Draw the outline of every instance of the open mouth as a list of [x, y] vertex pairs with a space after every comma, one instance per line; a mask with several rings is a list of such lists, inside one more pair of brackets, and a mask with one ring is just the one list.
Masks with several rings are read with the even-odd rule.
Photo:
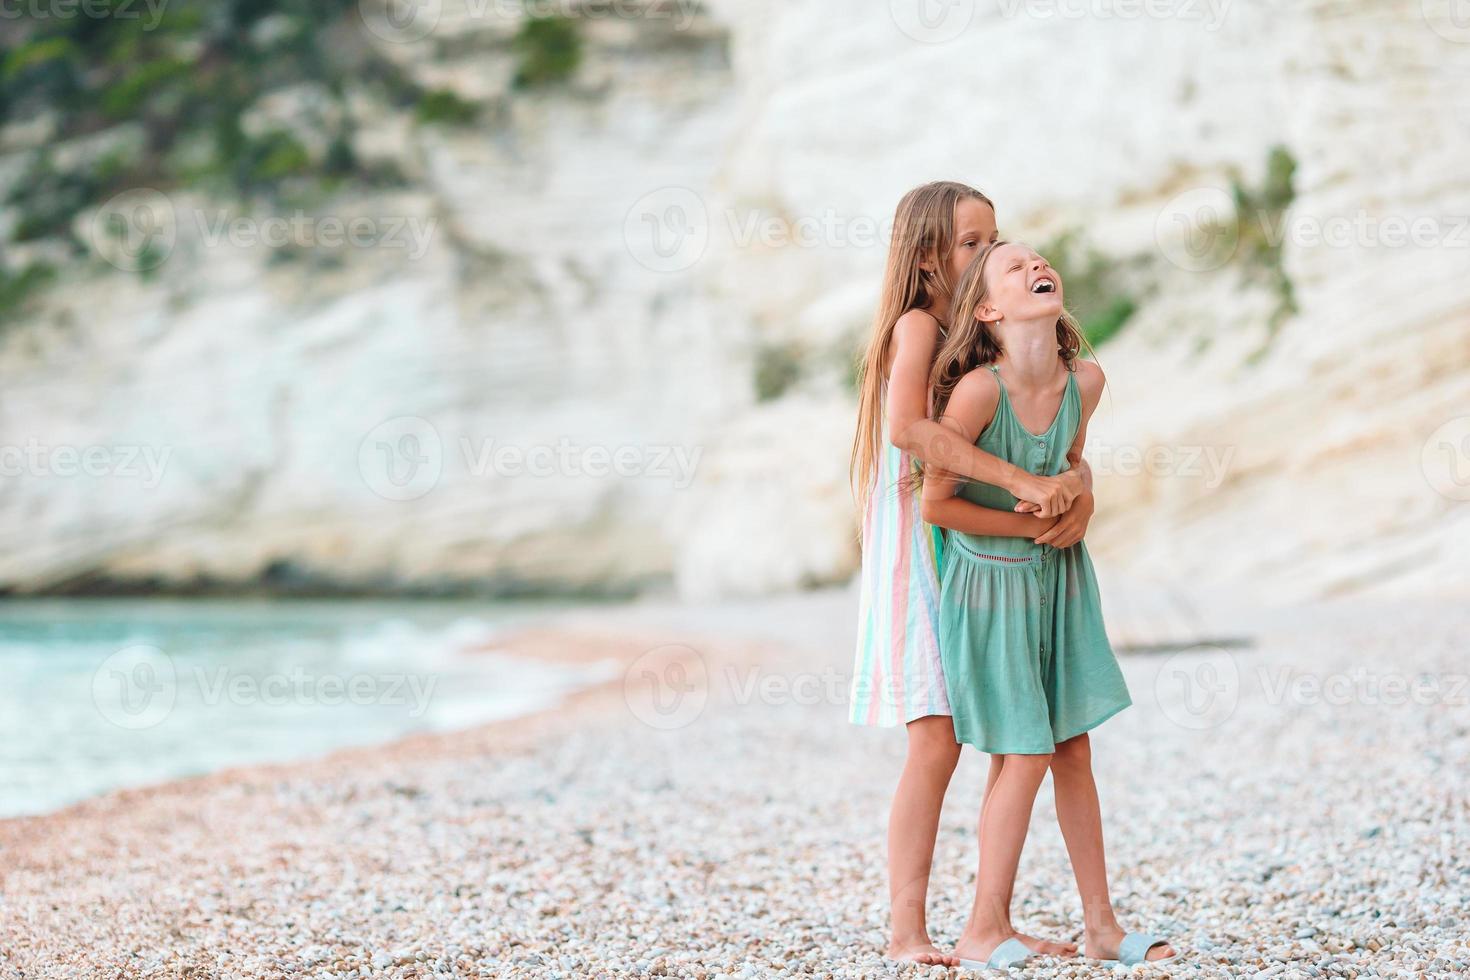
[[1055, 293], [1056, 289], [1056, 285], [1054, 281], [1049, 278], [1044, 277], [1038, 280], [1032, 285], [1031, 292], [1035, 294]]

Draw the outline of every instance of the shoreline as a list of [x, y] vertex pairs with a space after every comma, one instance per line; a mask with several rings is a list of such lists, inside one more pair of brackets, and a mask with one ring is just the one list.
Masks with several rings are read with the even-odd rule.
[[[464, 730], [337, 752], [313, 761], [239, 768], [86, 801], [57, 813], [0, 823], [0, 967], [28, 977], [464, 977], [920, 977], [938, 971], [883, 963], [887, 916], [885, 820], [904, 752], [903, 732], [850, 725], [840, 693], [808, 701], [795, 681], [841, 673], [851, 659], [852, 596], [839, 592], [699, 607], [643, 606], [578, 614], [522, 638], [527, 650], [581, 659], [606, 648], [635, 671], [578, 692], [560, 708]], [[1114, 900], [1125, 926], [1159, 933], [1187, 952], [1170, 976], [1458, 976], [1470, 971], [1470, 945], [1461, 924], [1470, 914], [1470, 860], [1441, 843], [1470, 833], [1470, 742], [1463, 690], [1444, 683], [1439, 703], [1330, 702], [1279, 693], [1278, 677], [1461, 676], [1470, 612], [1462, 603], [1341, 603], [1259, 611], [1242, 627], [1258, 641], [1248, 650], [1120, 657], [1135, 704], [1095, 732], [1095, 770], [1102, 795]], [[930, 893], [930, 929], [941, 946], [954, 942], [971, 901], [977, 852], [973, 829], [988, 765], [980, 752], [965, 752], [943, 806]], [[1016, 890], [1015, 921], [1026, 931], [1079, 939], [1077, 900], [1049, 782], [1038, 796]], [[689, 712], [647, 716], [632, 682], [646, 668], [680, 681], [707, 681]], [[1225, 710], [1201, 716], [1176, 681], [1200, 663], [1238, 671]], [[1078, 979], [1097, 975], [1087, 961], [1044, 960], [1036, 975]]]
[[[857, 602], [853, 583], [840, 587], [774, 597], [688, 605], [663, 597], [648, 597], [634, 602], [559, 606], [549, 599], [547, 611], [491, 641], [465, 649], [465, 655], [505, 655], [530, 661], [580, 667], [615, 661], [619, 666], [617, 675], [567, 693], [559, 702], [515, 715], [447, 731], [413, 733], [385, 741], [341, 747], [314, 756], [230, 765], [203, 773], [110, 790], [42, 813], [0, 817], [0, 855], [19, 825], [93, 815], [93, 811], [112, 812], [157, 798], [181, 798], [241, 783], [262, 783], [295, 775], [325, 774], [342, 765], [374, 767], [409, 761], [418, 756], [508, 752], [523, 749], [527, 743], [630, 711], [623, 688], [630, 664], [643, 653], [672, 645], [721, 652], [717, 663], [726, 669], [751, 667], [780, 654], [782, 644], [811, 645], [816, 638], [793, 633], [788, 624], [782, 641], [761, 633], [747, 612], [816, 603], [827, 607]], [[1180, 636], [1175, 615], [1159, 616], [1161, 603], [1149, 596], [1140, 615], [1129, 600], [1123, 620], [1154, 623], [1155, 634]], [[714, 638], [710, 630], [679, 631], [686, 621], [693, 623], [713, 615], [727, 632], [744, 633], [744, 639]], [[289, 598], [234, 596], [241, 601], [297, 601]], [[26, 601], [68, 601], [66, 596], [18, 597]], [[707, 662], [699, 672], [709, 686], [714, 672]], [[84, 601], [108, 602], [117, 596], [88, 596]], [[1137, 645], [1129, 653], [1154, 653], [1147, 645]], [[168, 596], [164, 601], [187, 602], [188, 597]], [[1129, 589], [1128, 595], [1143, 598], [1143, 590]], [[302, 596], [304, 604], [320, 600]]]
[[[446, 731], [418, 732], [386, 741], [338, 748], [315, 756], [232, 765], [200, 774], [110, 790], [42, 813], [0, 816], [0, 857], [44, 835], [47, 825], [106, 818], [140, 805], [183, 801], [217, 791], [247, 786], [262, 787], [282, 780], [318, 778], [346, 767], [389, 769], [428, 756], [434, 758], [520, 752], [537, 739], [553, 737], [568, 730], [610, 723], [630, 709], [623, 691], [628, 666], [647, 651], [671, 644], [669, 637], [643, 632], [644, 627], [597, 631], [578, 624], [582, 618], [598, 617], [602, 609], [561, 610], [553, 620], [519, 628], [493, 641], [464, 650], [467, 656], [498, 655], [574, 667], [616, 662], [617, 674], [566, 693], [554, 704], [530, 709], [525, 713]], [[737, 659], [751, 656], [749, 651], [726, 651]], [[699, 638], [704, 647], [711, 647], [709, 639]]]

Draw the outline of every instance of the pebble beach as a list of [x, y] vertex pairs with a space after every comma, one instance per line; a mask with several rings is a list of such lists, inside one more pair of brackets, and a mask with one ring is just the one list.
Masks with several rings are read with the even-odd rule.
[[[886, 808], [904, 756], [902, 731], [855, 728], [845, 718], [854, 597], [844, 591], [703, 609], [640, 607], [577, 614], [533, 642], [544, 655], [618, 660], [622, 675], [539, 716], [283, 766], [255, 767], [101, 797], [50, 815], [0, 822], [0, 978], [516, 977], [960, 977], [970, 972], [886, 963]], [[1123, 925], [1164, 935], [1186, 956], [1135, 975], [1193, 977], [1458, 977], [1470, 975], [1470, 664], [1470, 609], [1461, 601], [1345, 602], [1254, 612], [1230, 624], [1239, 643], [1120, 655], [1135, 704], [1093, 734], [1115, 901]], [[956, 939], [972, 894], [985, 756], [967, 750], [945, 806], [930, 897], [930, 931], [942, 946]], [[1047, 783], [1038, 799], [1016, 889], [1015, 922], [1028, 932], [1080, 940], [1081, 916]], [[1109, 975], [1087, 960], [1038, 959], [1014, 975], [1059, 978]]]

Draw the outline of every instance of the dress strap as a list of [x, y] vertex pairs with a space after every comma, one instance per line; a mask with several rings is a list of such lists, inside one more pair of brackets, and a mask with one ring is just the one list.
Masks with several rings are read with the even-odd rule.
[[995, 424], [998, 419], [1004, 418], [1008, 421], [1014, 422], [1014, 413], [1011, 407], [1008, 391], [1004, 381], [999, 372], [998, 366], [992, 363], [988, 367], [994, 376], [998, 387], [998, 398], [996, 408], [991, 420], [986, 427]]
[[1007, 402], [1009, 401], [1008, 389], [1002, 377], [999, 372], [998, 366], [994, 364], [989, 364], [989, 369], [995, 377], [1002, 399]]

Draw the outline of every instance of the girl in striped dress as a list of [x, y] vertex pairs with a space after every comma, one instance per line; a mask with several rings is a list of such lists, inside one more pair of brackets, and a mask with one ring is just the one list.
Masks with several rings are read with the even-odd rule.
[[[927, 889], [942, 801], [959, 756], [938, 646], [940, 536], [921, 519], [915, 462], [1006, 489], [1039, 517], [1055, 518], [1089, 488], [1084, 467], [1048, 477], [1034, 474], [971, 445], [929, 418], [929, 376], [949, 311], [952, 287], [975, 256], [998, 237], [993, 203], [977, 189], [946, 180], [921, 186], [904, 197], [897, 210], [878, 313], [861, 369], [859, 418], [852, 459], [852, 480], [862, 508], [862, 567], [858, 638], [850, 702], [853, 723], [889, 727], [905, 724], [908, 740], [906, 760], [891, 810], [888, 835], [891, 914], [890, 959], [957, 966], [957, 960], [938, 951], [928, 936], [926, 917]], [[1035, 952], [1075, 956], [1076, 946], [1021, 936]]]

